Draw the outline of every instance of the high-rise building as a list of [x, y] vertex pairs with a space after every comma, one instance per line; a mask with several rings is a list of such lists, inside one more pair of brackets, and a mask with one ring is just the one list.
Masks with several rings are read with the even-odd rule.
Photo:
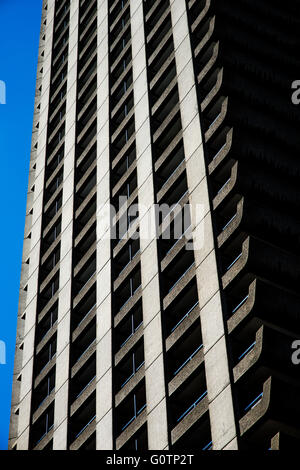
[[299, 308], [300, 249], [299, 239], [300, 115], [291, 100], [291, 84], [300, 71], [300, 30], [299, 1], [249, 0], [44, 0], [41, 29], [20, 295], [9, 448], [47, 450], [190, 450], [283, 449], [295, 446], [300, 436], [299, 369], [292, 357], [300, 335]]

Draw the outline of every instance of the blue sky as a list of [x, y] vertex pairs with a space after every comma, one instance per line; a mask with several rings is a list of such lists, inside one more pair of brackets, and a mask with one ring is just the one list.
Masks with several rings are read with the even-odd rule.
[[42, 0], [0, 0], [0, 80], [6, 83], [6, 104], [0, 104], [0, 168], [1, 182], [0, 186], [1, 216], [0, 245], [1, 254], [0, 275], [1, 302], [0, 321], [0, 341], [4, 341], [6, 345], [6, 365], [0, 365], [0, 449], [7, 449], [12, 379], [16, 330], [17, 309], [25, 215], [27, 186], [30, 152], [37, 59]]

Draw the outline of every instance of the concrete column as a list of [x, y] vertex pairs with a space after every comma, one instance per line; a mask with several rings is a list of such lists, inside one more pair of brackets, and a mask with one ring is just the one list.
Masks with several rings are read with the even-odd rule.
[[66, 450], [68, 445], [67, 436], [68, 401], [69, 391], [69, 366], [70, 344], [71, 298], [72, 260], [73, 217], [74, 211], [74, 175], [75, 153], [76, 123], [77, 66], [78, 42], [79, 0], [72, 0], [70, 6], [69, 42], [68, 61], [68, 74], [66, 108], [65, 146], [63, 180], [62, 225], [59, 282], [58, 316], [57, 337], [56, 370], [54, 423], [53, 450]]
[[[40, 111], [34, 115], [32, 146], [29, 180], [29, 188], [30, 195], [27, 204], [23, 259], [21, 285], [19, 311], [19, 317], [17, 337], [17, 349], [22, 343], [22, 357], [16, 365], [19, 372], [13, 379], [19, 381], [20, 385], [17, 397], [13, 397], [13, 403], [18, 397], [19, 404], [15, 403], [14, 413], [18, 408], [19, 418], [15, 423], [13, 441], [10, 442], [10, 446], [14, 445], [17, 438], [17, 450], [28, 450], [29, 444], [29, 433], [34, 355], [35, 329], [38, 287], [39, 258], [41, 237], [43, 191], [45, 167], [47, 130], [47, 121], [49, 102], [50, 73], [46, 71], [51, 69], [52, 41], [54, 10], [54, 0], [48, 2], [48, 8], [46, 11], [43, 4], [42, 29], [47, 40], [40, 40], [36, 95], [35, 105], [40, 104]], [[44, 19], [47, 19], [47, 25], [43, 26]], [[39, 70], [43, 67], [43, 73]]]
[[192, 214], [192, 227], [195, 252], [196, 271], [200, 308], [200, 315], [204, 347], [206, 378], [207, 383], [213, 450], [220, 450], [228, 446], [232, 449], [237, 448], [235, 423], [228, 360], [222, 311], [219, 284], [208, 191], [207, 178], [205, 165], [194, 72], [186, 6], [186, 2], [179, 0], [172, 0], [171, 5], [174, 43], [182, 124], [187, 176], [190, 195], [190, 202]]
[[97, 91], [97, 343], [96, 376], [96, 428], [97, 450], [113, 450], [113, 402], [112, 379], [112, 333], [111, 280], [111, 244], [109, 212], [105, 211], [110, 201], [110, 161], [109, 138], [109, 88], [108, 23], [108, 0], [98, 0], [98, 22]]
[[143, 7], [143, 0], [131, 0], [131, 23], [132, 45], [133, 77], [135, 113], [136, 147], [138, 190], [138, 195], [140, 211], [140, 234], [141, 268], [143, 296], [142, 298], [143, 310], [144, 343], [145, 357], [145, 371], [147, 410], [148, 450], [162, 450], [168, 448], [168, 435], [165, 380], [163, 356], [163, 344], [159, 282], [157, 244], [155, 233], [151, 237], [148, 231], [148, 223], [151, 212], [153, 215], [154, 201], [153, 167], [152, 160], [149, 103], [148, 95]]

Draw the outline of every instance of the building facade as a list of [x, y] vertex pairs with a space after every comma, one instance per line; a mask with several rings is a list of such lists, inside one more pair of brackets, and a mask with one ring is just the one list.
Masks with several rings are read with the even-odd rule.
[[[300, 24], [298, 1], [210, 0], [44, 0], [43, 4], [21, 280], [9, 445], [10, 450], [208, 450], [281, 449], [294, 447], [300, 436], [299, 370], [292, 360], [292, 343], [300, 337], [299, 310], [299, 148], [299, 117], [290, 100], [290, 85], [300, 70], [298, 52]], [[153, 208], [159, 212], [153, 225]]]

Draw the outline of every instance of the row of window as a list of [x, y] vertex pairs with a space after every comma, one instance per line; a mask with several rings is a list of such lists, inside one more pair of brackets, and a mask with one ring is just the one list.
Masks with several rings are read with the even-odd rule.
[[65, 1], [63, 5], [56, 0], [53, 39], [52, 66], [50, 88], [50, 102], [48, 114], [49, 119], [47, 141], [43, 208], [42, 221], [41, 254], [39, 273], [37, 312], [32, 403], [32, 417], [30, 439], [30, 448], [34, 448], [42, 443], [53, 427], [54, 421], [55, 360], [57, 343], [56, 330], [58, 315], [58, 306], [60, 242], [64, 146], [65, 121], [66, 75], [67, 68], [69, 23], [69, 1]]

